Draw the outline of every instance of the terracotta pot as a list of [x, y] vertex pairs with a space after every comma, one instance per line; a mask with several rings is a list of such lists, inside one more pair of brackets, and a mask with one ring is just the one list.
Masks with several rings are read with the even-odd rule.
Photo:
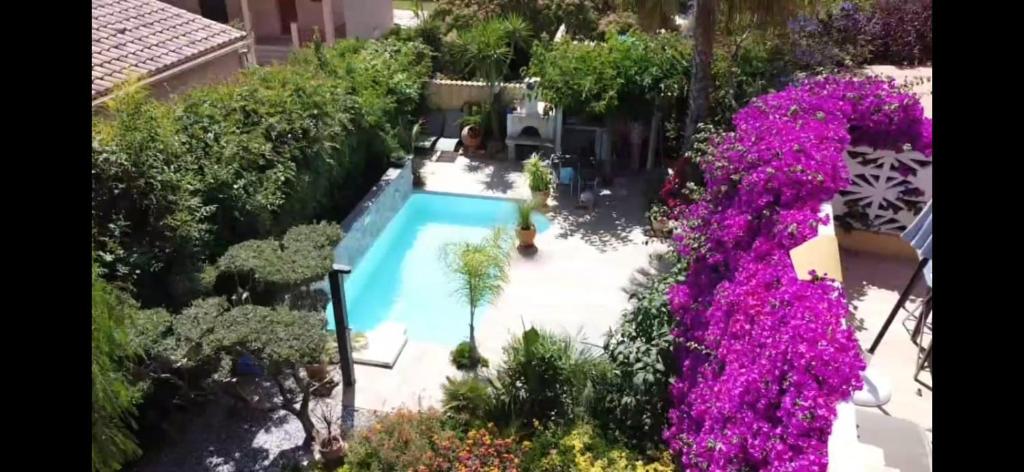
[[550, 191], [546, 191], [540, 192], [532, 191], [532, 199], [535, 206], [540, 207], [547, 207], [547, 202], [550, 196]]
[[305, 366], [306, 373], [310, 380], [317, 382], [321, 382], [327, 379], [328, 373], [327, 364], [309, 364]]
[[335, 436], [331, 442], [329, 447], [325, 449], [324, 441], [321, 441], [318, 446], [321, 457], [324, 461], [335, 461], [345, 456], [347, 452], [347, 444], [339, 437]]
[[536, 234], [536, 227], [532, 227], [528, 230], [524, 230], [520, 228], [517, 229], [517, 236], [519, 243], [519, 247], [530, 247], [534, 245], [534, 241]]
[[479, 148], [482, 142], [483, 134], [479, 127], [473, 125], [463, 127], [461, 134], [461, 141], [466, 148], [470, 150], [475, 150]]

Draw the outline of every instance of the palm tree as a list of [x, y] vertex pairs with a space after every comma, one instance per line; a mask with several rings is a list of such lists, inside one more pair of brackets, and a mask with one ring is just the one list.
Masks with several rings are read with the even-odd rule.
[[492, 301], [502, 290], [508, 279], [508, 269], [511, 257], [512, 238], [510, 232], [502, 226], [494, 229], [489, 236], [478, 242], [452, 242], [444, 245], [441, 250], [441, 258], [456, 286], [454, 292], [470, 306], [470, 343], [473, 348], [474, 355], [478, 355], [475, 339], [475, 313], [478, 308]]
[[779, 26], [798, 12], [814, 3], [808, 0], [695, 0], [694, 25], [694, 61], [690, 86], [690, 100], [685, 131], [685, 142], [689, 144], [698, 124], [704, 121], [708, 114], [712, 84], [711, 72], [716, 25], [720, 19], [727, 32], [738, 26], [746, 28], [770, 28]]
[[[496, 86], [501, 82], [517, 52], [529, 49], [532, 33], [530, 25], [517, 15], [510, 15], [502, 18], [492, 18], [464, 32], [460, 32], [454, 46], [454, 54], [466, 74], [483, 80], [492, 88], [492, 94], [496, 95], [501, 91]], [[491, 112], [492, 116], [492, 136], [500, 139], [498, 107], [493, 105], [494, 96], [492, 96]]]

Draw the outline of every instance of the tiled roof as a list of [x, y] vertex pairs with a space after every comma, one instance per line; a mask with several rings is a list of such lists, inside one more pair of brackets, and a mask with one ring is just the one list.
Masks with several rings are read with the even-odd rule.
[[127, 79], [129, 75], [152, 76], [201, 57], [209, 53], [245, 39], [245, 32], [155, 0], [92, 0], [92, 96], [93, 100], [108, 94], [114, 85]]

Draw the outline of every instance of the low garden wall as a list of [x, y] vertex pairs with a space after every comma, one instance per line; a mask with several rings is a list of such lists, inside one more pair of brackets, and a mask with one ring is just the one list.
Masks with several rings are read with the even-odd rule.
[[402, 207], [413, 191], [412, 178], [412, 161], [411, 159], [401, 168], [392, 168], [387, 170], [380, 180], [349, 214], [342, 222], [341, 227], [344, 237], [335, 249], [335, 262], [354, 268], [394, 216]]
[[[467, 103], [483, 103], [491, 100], [491, 91], [485, 82], [471, 81], [430, 80], [426, 92], [428, 106], [432, 109], [443, 110], [459, 110]], [[525, 94], [525, 86], [521, 83], [501, 83], [501, 94], [503, 101], [507, 103], [520, 98]]]

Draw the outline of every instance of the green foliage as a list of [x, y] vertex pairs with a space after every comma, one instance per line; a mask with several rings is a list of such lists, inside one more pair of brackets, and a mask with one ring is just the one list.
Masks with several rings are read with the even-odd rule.
[[654, 450], [662, 446], [661, 433], [666, 423], [669, 406], [669, 387], [672, 375], [676, 370], [672, 351], [674, 340], [671, 331], [675, 319], [670, 309], [666, 294], [669, 287], [683, 278], [683, 269], [681, 259], [673, 252], [667, 254], [674, 266], [664, 273], [652, 275], [645, 285], [630, 294], [632, 305], [622, 318], [619, 325], [606, 339], [604, 351], [610, 367], [598, 381], [592, 416], [601, 429], [629, 446], [645, 450]]
[[680, 0], [618, 0], [619, 7], [636, 14], [639, 26], [645, 31], [651, 33], [661, 30], [676, 30], [676, 25], [674, 19], [675, 15], [686, 10], [681, 10]]
[[315, 310], [323, 308], [316, 300], [308, 300], [313, 304], [303, 304], [305, 298], [314, 297], [320, 290], [310, 294], [309, 284], [321, 280], [330, 269], [334, 260], [333, 250], [342, 237], [340, 225], [331, 223], [307, 224], [291, 228], [280, 241], [271, 239], [246, 241], [230, 247], [214, 266], [208, 269], [206, 276], [215, 279], [214, 287], [223, 295], [242, 294], [254, 303], [265, 305], [288, 303], [293, 307]]
[[531, 218], [536, 206], [532, 200], [521, 200], [516, 203], [517, 227], [522, 230], [528, 230], [535, 227], [535, 226]]
[[792, 68], [784, 44], [771, 35], [758, 32], [749, 32], [742, 36], [729, 39], [716, 49], [712, 69], [714, 84], [711, 97], [710, 124], [717, 126], [731, 126], [731, 117], [752, 99], [783, 87], [792, 75]]
[[606, 441], [594, 427], [588, 424], [580, 423], [571, 428], [543, 428], [535, 434], [531, 447], [523, 458], [523, 470], [542, 472], [602, 472], [606, 471], [627, 472], [670, 472], [675, 470], [670, 455], [666, 450], [655, 457], [645, 457], [630, 450]]
[[443, 396], [442, 405], [445, 417], [461, 429], [470, 429], [485, 426], [491, 418], [495, 417], [495, 401], [491, 385], [486, 379], [476, 376], [466, 376], [458, 379], [448, 378], [442, 388]]
[[586, 349], [569, 337], [531, 328], [523, 333], [521, 337], [515, 338], [503, 347], [503, 361], [497, 372], [495, 394], [498, 407], [503, 413], [503, 423], [530, 425], [536, 422], [570, 422], [583, 416], [590, 401], [593, 386], [591, 380], [599, 364], [590, 351]]
[[478, 242], [450, 242], [441, 247], [441, 259], [455, 285], [454, 293], [468, 305], [470, 310], [470, 343], [475, 347], [474, 318], [476, 309], [492, 301], [501, 291], [508, 278], [508, 271], [511, 255], [512, 239], [510, 233], [503, 228], [497, 226], [489, 236]]
[[198, 299], [172, 320], [170, 333], [161, 345], [159, 354], [171, 360], [174, 365], [180, 367], [208, 366], [215, 369], [214, 380], [223, 380], [229, 378], [234, 360], [242, 354], [250, 354], [259, 361], [274, 375], [303, 364], [318, 362], [325, 351], [324, 320], [322, 313], [296, 311], [281, 307], [267, 307], [255, 305], [242, 305], [233, 307], [222, 297]]
[[93, 158], [93, 242], [101, 268], [108, 279], [134, 283], [144, 306], [165, 304], [178, 309], [198, 294], [198, 267], [240, 241], [283, 234], [288, 227], [318, 219], [337, 220], [356, 204], [386, 168], [388, 157], [399, 148], [399, 126], [418, 111], [431, 66], [429, 49], [421, 43], [392, 41], [340, 41], [328, 47], [301, 50], [285, 65], [247, 70], [228, 83], [197, 88], [172, 103], [155, 102], [133, 84], [109, 102], [108, 113], [94, 121]]
[[494, 137], [498, 136], [496, 128], [497, 125], [493, 118], [492, 111], [492, 106], [489, 102], [480, 104], [473, 103], [468, 104], [464, 107], [465, 113], [464, 117], [460, 120], [461, 127], [470, 126], [476, 126], [483, 133], [485, 137]]
[[368, 428], [357, 430], [349, 445], [345, 468], [354, 472], [386, 472], [415, 470], [432, 450], [432, 443], [436, 438], [449, 437], [453, 434], [443, 429], [444, 417], [438, 410], [430, 410], [415, 412], [399, 410], [380, 417]]
[[450, 361], [459, 371], [474, 371], [480, 367], [489, 368], [489, 361], [484, 357], [480, 355], [468, 341], [464, 341], [459, 343], [450, 355]]
[[514, 41], [520, 41], [529, 36], [529, 30], [524, 31], [514, 30], [512, 26], [523, 26], [519, 21], [513, 23], [504, 18], [495, 18], [480, 23], [473, 27], [459, 32], [456, 40], [453, 45], [452, 53], [457, 59], [466, 77], [480, 79], [490, 83], [498, 83], [505, 74], [512, 57]]
[[517, 13], [538, 37], [553, 38], [561, 25], [566, 24], [568, 34], [590, 38], [596, 33], [598, 21], [603, 15], [615, 10], [609, 1], [601, 0], [439, 0], [430, 17], [443, 23], [446, 32], [453, 30], [463, 31], [479, 23], [482, 18], [493, 18]]
[[214, 210], [202, 197], [203, 182], [198, 159], [189, 154], [181, 141], [172, 108], [149, 98], [144, 90], [129, 81], [106, 103], [112, 119], [95, 119], [93, 123], [92, 160], [92, 238], [97, 262], [102, 274], [109, 280], [133, 282], [152, 274], [161, 274], [168, 289], [176, 288], [176, 277], [195, 270], [194, 260], [202, 255], [212, 230], [209, 218]]
[[119, 470], [123, 465], [141, 454], [134, 436], [136, 406], [141, 399], [142, 388], [129, 379], [132, 359], [142, 354], [138, 340], [132, 337], [132, 327], [138, 315], [136, 304], [130, 297], [100, 279], [94, 264], [92, 278], [92, 456], [93, 470], [103, 472]]
[[539, 92], [544, 100], [562, 107], [569, 113], [581, 113], [597, 117], [618, 113], [636, 117], [648, 116], [658, 104], [668, 103], [686, 94], [692, 54], [690, 43], [676, 34], [665, 33], [651, 36], [643, 34], [610, 35], [603, 42], [591, 43], [565, 41], [536, 46], [534, 50], [529, 75], [540, 78]]
[[532, 192], [544, 192], [550, 190], [553, 184], [553, 175], [551, 170], [540, 158], [537, 154], [533, 154], [529, 159], [524, 162], [523, 168], [528, 180], [528, 186]]

